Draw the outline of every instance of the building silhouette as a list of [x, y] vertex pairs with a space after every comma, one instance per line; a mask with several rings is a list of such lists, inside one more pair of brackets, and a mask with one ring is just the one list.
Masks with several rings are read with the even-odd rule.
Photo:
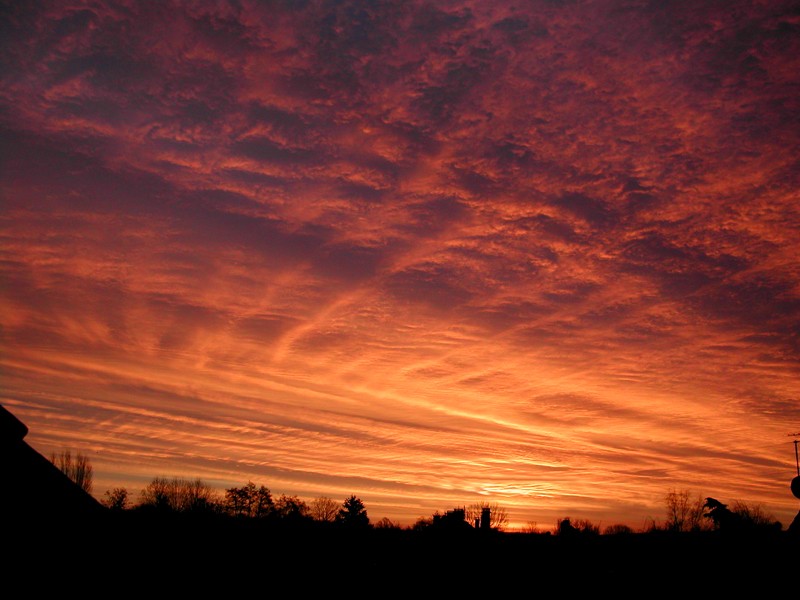
[[28, 433], [27, 426], [0, 404], [0, 464], [3, 470], [2, 484], [5, 489], [0, 494], [0, 518], [4, 523], [13, 525], [15, 530], [22, 528], [56, 523], [79, 525], [82, 520], [96, 517], [106, 512], [105, 508], [90, 494], [77, 485], [50, 461], [30, 446], [24, 439]]

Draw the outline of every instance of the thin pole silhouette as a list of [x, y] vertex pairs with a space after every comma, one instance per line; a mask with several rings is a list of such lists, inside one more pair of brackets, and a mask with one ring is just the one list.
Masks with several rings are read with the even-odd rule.
[[797, 473], [799, 477], [800, 475], [800, 458], [798, 458], [798, 445], [800, 442], [800, 440], [795, 440], [793, 441], [795, 448], [796, 461]]
[[[800, 440], [792, 440], [795, 447], [796, 463], [796, 468], [798, 477], [800, 477], [800, 455], [798, 455], [798, 445], [800, 442]], [[800, 437], [800, 433], [787, 434], [792, 437]]]

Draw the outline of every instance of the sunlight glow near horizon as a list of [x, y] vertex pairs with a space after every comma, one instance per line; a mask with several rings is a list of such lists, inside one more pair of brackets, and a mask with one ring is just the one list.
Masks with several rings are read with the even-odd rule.
[[105, 2], [11, 6], [3, 25], [0, 248], [1, 402], [29, 427], [27, 442], [44, 455], [70, 447], [90, 454], [95, 471], [95, 495], [125, 485], [133, 496], [155, 476], [199, 477], [221, 490], [251, 482], [300, 498], [360, 496], [374, 522], [385, 516], [404, 524], [477, 501], [504, 505], [514, 526], [551, 529], [562, 516], [639, 528], [664, 516], [664, 497], [670, 489], [761, 504], [787, 527], [800, 507], [788, 488], [796, 469], [790, 433], [800, 430], [800, 204], [798, 196], [798, 19], [791, 3], [665, 6], [599, 1], [569, 3], [416, 1], [385, 4], [313, 1], [299, 6]]

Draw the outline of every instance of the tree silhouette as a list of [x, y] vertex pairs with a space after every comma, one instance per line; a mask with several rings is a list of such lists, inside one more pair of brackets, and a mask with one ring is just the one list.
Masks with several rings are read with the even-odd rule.
[[537, 534], [542, 533], [536, 521], [528, 521], [522, 528], [523, 533], [533, 534]]
[[729, 509], [726, 505], [714, 498], [707, 497], [704, 506], [708, 511], [705, 516], [713, 521], [715, 529], [724, 529], [728, 531], [739, 525], [739, 517]]
[[353, 494], [343, 502], [342, 507], [337, 514], [336, 522], [342, 525], [352, 528], [368, 528], [370, 523], [366, 509], [362, 501]]
[[586, 519], [571, 519], [567, 517], [562, 519], [558, 519], [556, 525], [556, 531], [557, 535], [567, 537], [577, 535], [599, 535], [600, 531], [599, 526], [595, 525]]
[[665, 523], [665, 528], [669, 531], [677, 532], [686, 531], [698, 531], [704, 529], [703, 516], [703, 499], [698, 495], [696, 499], [692, 499], [689, 491], [685, 490], [679, 491], [670, 489], [666, 495], [665, 500], [667, 515]]
[[761, 505], [749, 505], [742, 501], [737, 501], [732, 510], [725, 504], [714, 498], [707, 497], [704, 506], [708, 511], [704, 516], [712, 520], [714, 524], [714, 529], [726, 532], [736, 532], [740, 533], [771, 529], [781, 530], [781, 524], [763, 510]]
[[419, 531], [424, 530], [432, 526], [434, 521], [433, 517], [426, 517], [420, 516], [410, 528], [415, 531]]
[[214, 490], [200, 479], [188, 480], [176, 477], [169, 479], [162, 477], [156, 477], [142, 490], [140, 498], [140, 507], [157, 509], [172, 512], [213, 512], [219, 507], [219, 501]]
[[556, 528], [555, 530], [558, 535], [564, 537], [575, 536], [579, 531], [573, 526], [569, 517], [561, 519], [557, 520]]
[[401, 526], [399, 524], [392, 521], [387, 517], [382, 517], [374, 526], [375, 529], [401, 529]]
[[576, 519], [572, 521], [572, 526], [577, 530], [583, 534], [596, 535], [600, 535], [600, 527], [587, 519]]
[[129, 496], [128, 491], [125, 487], [117, 487], [105, 492], [102, 502], [103, 505], [112, 510], [124, 510], [127, 508]]
[[768, 527], [781, 529], [781, 524], [776, 520], [774, 516], [766, 511], [763, 505], [757, 503], [754, 504], [739, 500], [734, 501], [732, 511], [739, 516], [744, 521], [751, 524], [756, 527]]
[[630, 535], [634, 533], [632, 528], [630, 526], [623, 524], [613, 524], [606, 527], [603, 531], [603, 535]]
[[297, 496], [293, 496], [281, 495], [275, 503], [274, 509], [277, 516], [282, 519], [287, 520], [299, 520], [309, 518], [309, 508], [307, 504]]
[[92, 489], [93, 471], [89, 458], [79, 452], [73, 457], [70, 450], [66, 449], [59, 454], [51, 453], [51, 462], [77, 485], [87, 493], [91, 493]]
[[275, 507], [270, 490], [264, 486], [257, 487], [251, 480], [245, 486], [226, 489], [224, 503], [225, 510], [231, 515], [258, 518], [266, 517], [272, 513]]
[[491, 529], [502, 530], [507, 526], [509, 518], [505, 508], [495, 503], [481, 502], [483, 503], [475, 503], [465, 508], [465, 517], [468, 523], [473, 525], [481, 519], [484, 509], [489, 509], [490, 513], [490, 521], [489, 526]]
[[331, 498], [325, 496], [316, 498], [311, 502], [310, 509], [310, 514], [316, 521], [325, 522], [334, 522], [336, 518], [339, 508], [339, 504]]

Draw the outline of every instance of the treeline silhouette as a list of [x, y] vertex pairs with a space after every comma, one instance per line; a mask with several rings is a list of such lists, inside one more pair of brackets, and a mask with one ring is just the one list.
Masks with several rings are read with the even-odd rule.
[[128, 574], [131, 564], [171, 578], [179, 574], [261, 574], [276, 582], [326, 582], [327, 589], [382, 591], [371, 586], [390, 585], [392, 590], [419, 587], [470, 596], [479, 590], [495, 594], [515, 581], [541, 577], [575, 591], [591, 591], [610, 586], [618, 591], [626, 586], [655, 586], [662, 592], [741, 590], [740, 585], [756, 585], [762, 594], [780, 582], [795, 582], [800, 551], [800, 536], [793, 527], [786, 530], [759, 505], [737, 502], [729, 506], [714, 498], [692, 497], [688, 491], [670, 490], [664, 497], [665, 518], [661, 524], [652, 523], [638, 532], [622, 524], [601, 528], [587, 519], [559, 518], [551, 532], [531, 525], [521, 531], [504, 531], [508, 516], [502, 506], [487, 503], [458, 507], [421, 518], [405, 527], [384, 518], [373, 523], [362, 500], [354, 493], [340, 502], [323, 496], [308, 502], [296, 496], [274, 495], [268, 487], [250, 481], [219, 493], [199, 479], [155, 477], [133, 503], [125, 487], [107, 490], [101, 503], [106, 507], [99, 537], [107, 544], [142, 549], [132, 553], [122, 552], [123, 560], [110, 565], [100, 560], [107, 572]]
[[[268, 487], [249, 481], [244, 486], [227, 488], [222, 495], [199, 478], [155, 477], [141, 492], [137, 502], [133, 502], [126, 487], [107, 489], [100, 503], [112, 512], [129, 510], [158, 515], [179, 514], [232, 517], [238, 519], [257, 519], [265, 522], [301, 525], [334, 523], [346, 527], [369, 527], [381, 529], [404, 529], [401, 525], [385, 517], [372, 524], [362, 500], [353, 494], [340, 504], [328, 497], [318, 497], [309, 503], [297, 496], [282, 494], [276, 498]], [[662, 526], [652, 521], [642, 530], [651, 533], [663, 530], [675, 533], [686, 532], [720, 531], [728, 535], [779, 532], [784, 527], [760, 505], [737, 500], [731, 507], [712, 497], [692, 496], [689, 491], [670, 489], [664, 498], [665, 518]], [[497, 503], [485, 502], [435, 513], [429, 517], [420, 516], [414, 524], [406, 529], [418, 530], [433, 528], [446, 531], [475, 529], [505, 531], [509, 518], [506, 509]], [[50, 455], [50, 460], [65, 476], [86, 493], [91, 494], [93, 485], [93, 469], [87, 455], [67, 449]], [[557, 519], [553, 533], [563, 536], [601, 535], [601, 528], [588, 520], [565, 517]], [[602, 530], [603, 535], [633, 534], [634, 530], [625, 524], [611, 524]], [[521, 533], [550, 535], [550, 530], [541, 530], [536, 523], [527, 523]], [[800, 511], [788, 530], [793, 533], [800, 533]]]
[[[276, 498], [268, 487], [249, 481], [244, 486], [227, 488], [222, 495], [199, 478], [155, 477], [141, 492], [138, 502], [132, 503], [128, 490], [122, 486], [107, 490], [100, 502], [112, 512], [132, 511], [153, 515], [195, 515], [298, 525], [334, 524], [346, 527], [423, 530], [429, 528], [442, 531], [473, 530], [505, 532], [509, 519], [506, 509], [499, 504], [486, 502], [435, 513], [428, 517], [420, 516], [413, 525], [404, 527], [385, 517], [372, 524], [363, 501], [354, 494], [339, 503], [329, 497], [319, 496], [309, 503], [297, 496], [281, 495]], [[736, 501], [731, 507], [712, 497], [691, 496], [689, 490], [668, 490], [664, 500], [665, 518], [662, 525], [652, 521], [639, 532], [693, 533], [716, 531], [729, 535], [768, 534], [781, 532], [784, 526], [759, 504]], [[624, 523], [610, 525], [602, 529], [589, 519], [557, 518], [553, 531], [540, 529], [535, 523], [528, 523], [519, 533], [568, 536], [625, 535], [638, 533]], [[64, 460], [56, 464], [71, 478], [72, 472], [64, 468]], [[789, 530], [794, 532], [798, 523], [792, 523]], [[85, 479], [80, 479], [85, 490]]]

